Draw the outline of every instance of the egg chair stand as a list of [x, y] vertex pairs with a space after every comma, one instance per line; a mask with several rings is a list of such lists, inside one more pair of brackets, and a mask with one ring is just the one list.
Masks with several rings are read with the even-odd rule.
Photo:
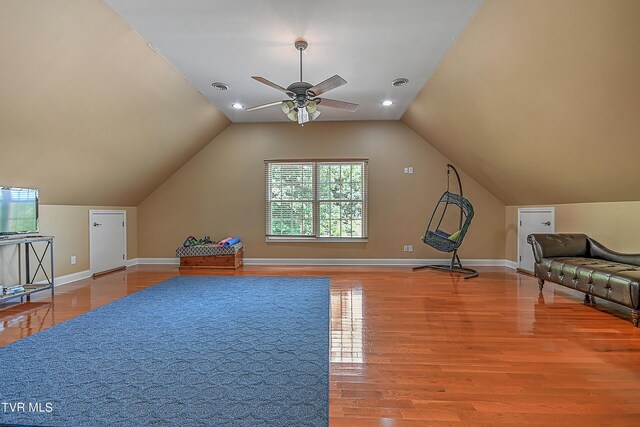
[[[457, 252], [462, 243], [467, 232], [474, 214], [473, 206], [463, 195], [462, 183], [459, 174], [453, 165], [447, 163], [447, 189], [440, 198], [432, 214], [423, 237], [422, 238], [423, 243], [439, 251], [443, 252], [452, 253], [451, 260], [448, 265], [427, 265], [412, 268], [414, 271], [427, 268], [442, 270], [457, 273], [465, 274], [464, 279], [469, 279], [480, 275], [476, 270], [463, 266]], [[458, 231], [451, 233], [446, 232], [440, 228], [447, 212], [450, 208], [459, 210], [458, 227]], [[459, 190], [459, 194], [450, 191], [450, 179], [451, 171], [453, 171], [456, 177]], [[442, 212], [438, 218], [437, 214], [441, 208]]]

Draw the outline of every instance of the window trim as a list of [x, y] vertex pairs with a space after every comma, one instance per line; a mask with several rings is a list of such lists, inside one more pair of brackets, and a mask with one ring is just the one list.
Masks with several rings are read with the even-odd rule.
[[[270, 243], [309, 243], [313, 242], [334, 243], [359, 243], [368, 242], [368, 165], [369, 159], [365, 158], [314, 158], [310, 159], [264, 159], [265, 175], [265, 242]], [[294, 236], [272, 235], [267, 234], [269, 227], [268, 208], [270, 187], [267, 180], [269, 164], [274, 163], [313, 163], [313, 190], [314, 200], [312, 200], [313, 206], [313, 223], [314, 231], [319, 231], [320, 214], [319, 185], [319, 170], [318, 165], [322, 163], [333, 163], [337, 164], [354, 163], [363, 163], [362, 180], [362, 192], [364, 196], [362, 202], [363, 208], [362, 225], [362, 229], [365, 233], [365, 237], [351, 237], [347, 236], [343, 237], [323, 237], [318, 235], [306, 236]]]
[[307, 237], [293, 236], [290, 237], [286, 236], [265, 236], [265, 242], [270, 243], [288, 243], [292, 242], [299, 243], [316, 243], [320, 242], [325, 243], [357, 243], [368, 242], [368, 238], [362, 237], [319, 237], [311, 236]]

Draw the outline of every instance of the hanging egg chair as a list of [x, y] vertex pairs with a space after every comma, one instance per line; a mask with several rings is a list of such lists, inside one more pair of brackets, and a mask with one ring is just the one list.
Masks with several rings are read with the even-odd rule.
[[[427, 265], [413, 268], [414, 271], [419, 269], [430, 268], [465, 274], [464, 279], [476, 277], [480, 274], [474, 269], [463, 267], [457, 252], [462, 243], [467, 232], [474, 214], [473, 206], [463, 195], [462, 183], [459, 174], [453, 165], [447, 163], [447, 189], [440, 198], [432, 214], [424, 234], [421, 239], [423, 243], [441, 252], [453, 253], [449, 265]], [[459, 194], [450, 191], [450, 174], [451, 170], [455, 174], [458, 184]], [[458, 231], [451, 232], [445, 231], [447, 227]]]

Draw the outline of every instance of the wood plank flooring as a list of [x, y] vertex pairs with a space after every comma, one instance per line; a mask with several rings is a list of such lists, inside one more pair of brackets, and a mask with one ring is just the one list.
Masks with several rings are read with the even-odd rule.
[[47, 295], [35, 295], [29, 304], [0, 304], [0, 345], [8, 344], [176, 275], [254, 275], [325, 276], [331, 278], [331, 326], [330, 423], [332, 427], [393, 426], [418, 426], [521, 425], [610, 426], [637, 425], [640, 411], [640, 330], [632, 327], [629, 310], [600, 300], [594, 305], [584, 304], [580, 293], [547, 282], [541, 296], [534, 278], [503, 268], [483, 268], [479, 278], [466, 281], [456, 275], [428, 270], [413, 272], [406, 268], [340, 267], [269, 267], [247, 266], [237, 271], [203, 270], [182, 270], [169, 266], [136, 266], [120, 272], [59, 287], [53, 303]]

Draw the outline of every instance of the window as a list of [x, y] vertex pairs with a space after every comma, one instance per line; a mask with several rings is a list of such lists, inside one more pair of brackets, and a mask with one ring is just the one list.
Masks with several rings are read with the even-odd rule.
[[367, 160], [356, 159], [352, 160], [301, 161], [265, 160], [266, 189], [266, 236], [268, 240], [294, 239], [342, 240], [349, 241], [367, 239]]

